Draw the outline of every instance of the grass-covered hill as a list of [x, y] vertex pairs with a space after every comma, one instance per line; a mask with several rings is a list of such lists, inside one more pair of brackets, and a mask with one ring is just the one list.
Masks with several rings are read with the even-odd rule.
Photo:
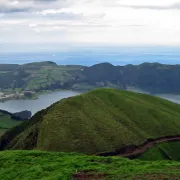
[[16, 126], [22, 123], [23, 121], [23, 120], [16, 116], [15, 116], [12, 114], [6, 111], [0, 110], [0, 136], [6, 131], [11, 128]]
[[2, 136], [0, 147], [2, 149], [33, 149], [70, 152], [81, 152], [91, 154], [102, 152], [112, 152], [117, 151], [126, 146], [133, 145], [138, 145], [151, 138], [156, 138], [166, 136], [180, 135], [180, 105], [153, 96], [114, 89], [99, 89], [74, 97], [64, 99], [54, 104], [45, 110], [39, 112], [31, 118], [31, 120], [20, 125], [12, 129]]
[[180, 93], [180, 65], [167, 65], [156, 63], [145, 63], [138, 65], [115, 66], [109, 63], [104, 63], [98, 64], [88, 67], [77, 65], [58, 65], [53, 62], [48, 61], [46, 62], [31, 63], [22, 65], [12, 65], [0, 64], [0, 89], [7, 92], [19, 92], [28, 90], [37, 92], [45, 90], [66, 89], [80, 90], [85, 91], [90, 90], [101, 87], [110, 87], [115, 88], [126, 89], [130, 87], [141, 89], [147, 91], [151, 93]]
[[48, 61], [49, 62], [44, 62], [30, 63], [22, 65], [8, 65], [0, 64], [0, 89], [8, 91], [12, 91], [33, 90], [33, 91], [48, 90], [64, 88], [69, 88], [69, 84], [73, 79], [76, 75], [77, 71], [80, 72], [81, 66], [58, 66], [56, 63]]
[[72, 153], [45, 152], [40, 151], [4, 151], [0, 153], [0, 160], [1, 164], [0, 169], [0, 179], [5, 180], [20, 180], [18, 179], [25, 180], [39, 179], [46, 180], [78, 180], [82, 179], [93, 180], [99, 179], [106, 180], [104, 179], [113, 180], [165, 180], [165, 179], [172, 180], [178, 180], [180, 177], [180, 162], [164, 161], [156, 161], [152, 162], [135, 160], [131, 160], [123, 158], [117, 157], [104, 157], [90, 156], [82, 154]]

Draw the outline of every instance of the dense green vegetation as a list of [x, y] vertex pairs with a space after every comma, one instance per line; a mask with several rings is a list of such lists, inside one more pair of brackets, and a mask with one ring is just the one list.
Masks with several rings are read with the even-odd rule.
[[118, 157], [104, 157], [88, 156], [83, 154], [69, 153], [43, 152], [39, 151], [4, 151], [0, 153], [0, 160], [1, 164], [0, 169], [0, 179], [7, 180], [11, 179], [16, 180], [22, 179], [23, 180], [41, 179], [46, 180], [70, 180], [77, 174], [86, 175], [91, 174], [91, 179], [95, 178], [98, 174], [104, 176], [103, 180], [104, 179], [123, 179], [121, 180], [129, 179], [127, 180], [134, 179], [143, 180], [148, 179], [153, 180], [160, 179], [171, 179], [175, 180], [180, 178], [180, 172], [179, 170], [180, 166], [180, 162], [164, 161], [157, 161], [151, 162], [135, 160], [130, 160]]
[[157, 63], [145, 63], [138, 65], [114, 66], [108, 63], [103, 63], [99, 64], [89, 67], [74, 65], [70, 65], [66, 66], [56, 64], [48, 61], [48, 62], [31, 63], [22, 65], [12, 65], [0, 64], [0, 90], [8, 92], [18, 92], [30, 90], [30, 91], [41, 92], [45, 90], [65, 89], [69, 89], [85, 91], [100, 87], [111, 87], [115, 88], [126, 89], [130, 87], [141, 89], [147, 91], [151, 93], [180, 93], [180, 65], [165, 65]]
[[16, 127], [6, 133], [1, 139], [1, 149], [33, 149], [48, 150], [70, 152], [81, 152], [91, 154], [102, 152], [118, 151], [125, 146], [132, 145], [139, 145], [148, 139], [174, 135], [180, 135], [180, 105], [168, 101], [160, 98], [148, 95], [113, 89], [99, 89], [74, 97], [64, 99], [56, 103], [45, 110], [41, 111], [31, 118], [31, 120]]
[[142, 155], [139, 158], [139, 159], [144, 160], [165, 160], [169, 159], [170, 160], [174, 160], [179, 161], [180, 159], [180, 142], [165, 142], [167, 143], [162, 143], [157, 145], [150, 149]]

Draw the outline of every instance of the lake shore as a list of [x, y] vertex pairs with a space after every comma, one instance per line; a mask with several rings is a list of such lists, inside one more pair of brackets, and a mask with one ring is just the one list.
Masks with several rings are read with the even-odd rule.
[[5, 110], [12, 113], [28, 110], [32, 112], [32, 115], [41, 110], [46, 108], [56, 102], [64, 98], [66, 98], [74, 96], [81, 94], [81, 92], [74, 91], [70, 90], [62, 90], [60, 91], [51, 91], [40, 93], [38, 92], [36, 95], [37, 98], [35, 99], [26, 98], [16, 99], [12, 99], [7, 101], [1, 102], [0, 103], [0, 109]]
[[3, 92], [5, 91], [0, 92], [0, 102], [4, 102], [12, 100], [35, 100], [39, 99], [39, 96], [47, 94], [50, 94], [55, 92], [72, 91], [82, 93], [88, 92], [88, 90], [68, 89], [55, 89], [53, 90], [48, 90], [32, 91], [7, 91]]
[[13, 91], [11, 92], [0, 92], [0, 102], [5, 102], [11, 100], [27, 99], [37, 99], [38, 97], [37, 93], [34, 91], [23, 91], [19, 92], [15, 91], [15, 92]]

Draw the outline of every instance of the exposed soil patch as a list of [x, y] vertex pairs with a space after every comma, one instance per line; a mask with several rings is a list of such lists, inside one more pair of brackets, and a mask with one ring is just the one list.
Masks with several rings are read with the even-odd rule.
[[179, 180], [179, 177], [175, 175], [171, 175], [159, 174], [146, 174], [142, 176], [138, 176], [134, 178], [132, 179], [134, 180]]
[[107, 180], [107, 178], [108, 174], [102, 173], [92, 173], [86, 172], [80, 171], [82, 172], [78, 172], [77, 174], [74, 174], [72, 178], [74, 179], [72, 180]]
[[107, 152], [99, 153], [96, 155], [101, 156], [121, 156], [126, 157], [132, 159], [133, 159], [138, 157], [149, 149], [153, 147], [154, 145], [165, 142], [169, 142], [180, 141], [180, 135], [175, 135], [177, 136], [170, 136], [162, 137], [155, 139], [149, 139], [145, 142], [142, 144], [138, 146], [132, 145], [133, 146], [128, 146], [123, 148], [118, 151], [114, 152]]

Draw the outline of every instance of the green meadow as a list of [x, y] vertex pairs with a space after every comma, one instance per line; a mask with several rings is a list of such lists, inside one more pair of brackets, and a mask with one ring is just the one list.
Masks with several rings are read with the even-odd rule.
[[148, 162], [150, 161], [131, 160], [123, 158], [117, 157], [103, 157], [89, 156], [84, 154], [72, 153], [45, 152], [44, 152], [42, 151], [5, 151], [0, 153], [0, 179], [7, 180], [13, 179], [14, 180], [30, 180], [34, 179], [51, 180], [72, 180], [74, 174], [78, 174], [93, 175], [95, 180], [95, 175], [102, 175], [103, 179], [110, 179], [115, 180], [128, 179], [126, 180], [137, 179], [141, 180], [149, 179], [153, 180], [160, 179], [171, 179], [175, 180], [180, 178], [180, 162], [166, 161], [156, 161]]

